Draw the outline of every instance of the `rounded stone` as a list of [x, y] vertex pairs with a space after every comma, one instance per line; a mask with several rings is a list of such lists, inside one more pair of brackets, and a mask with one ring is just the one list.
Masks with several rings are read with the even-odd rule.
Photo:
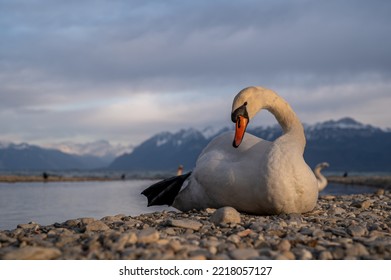
[[230, 235], [227, 239], [227, 241], [229, 241], [235, 244], [241, 243], [240, 242], [241, 238], [236, 234], [234, 234]]
[[297, 259], [302, 260], [311, 260], [313, 257], [312, 253], [308, 250], [303, 248], [304, 249], [300, 249], [295, 251], [297, 258]]
[[330, 209], [328, 212], [329, 215], [341, 215], [346, 213], [346, 210], [340, 207], [337, 207]]
[[86, 224], [85, 229], [86, 232], [91, 231], [105, 231], [111, 229], [103, 222], [98, 220], [94, 220]]
[[378, 189], [377, 188], [376, 195], [380, 196], [385, 194], [385, 190], [382, 188]]
[[140, 243], [152, 243], [157, 241], [158, 239], [159, 241], [160, 236], [158, 231], [152, 228], [148, 228], [140, 231], [137, 235], [137, 241]]
[[321, 251], [318, 258], [320, 259], [318, 260], [332, 260], [333, 258], [333, 257], [330, 251], [324, 250], [325, 251]]
[[285, 239], [281, 241], [277, 246], [278, 251], [282, 252], [289, 251], [290, 251], [291, 247], [291, 243], [287, 240]]
[[239, 260], [243, 260], [255, 258], [259, 256], [259, 252], [257, 250], [248, 248], [245, 249], [236, 249], [230, 252], [229, 254], [232, 259]]
[[351, 204], [351, 206], [358, 208], [364, 209], [368, 209], [372, 204], [373, 203], [369, 200], [359, 201], [361, 200], [354, 200]]
[[347, 231], [351, 236], [356, 237], [360, 237], [367, 234], [368, 232], [366, 228], [362, 226], [356, 225], [358, 226], [355, 225], [348, 227]]
[[17, 228], [20, 228], [26, 230], [35, 230], [39, 228], [39, 225], [33, 222], [26, 224], [19, 224], [18, 223]]
[[138, 239], [136, 233], [132, 232], [126, 232], [121, 235], [116, 242], [116, 246], [117, 250], [119, 250], [123, 249], [128, 245], [134, 244], [136, 243]]
[[224, 207], [216, 210], [212, 215], [210, 219], [210, 221], [216, 225], [225, 224], [240, 223], [241, 221], [241, 217], [239, 212], [235, 209], [231, 207]]
[[28, 247], [20, 248], [10, 252], [6, 254], [3, 257], [4, 260], [47, 260], [54, 259], [60, 256], [61, 255], [61, 251], [59, 249], [55, 248], [33, 247]]
[[202, 223], [200, 223], [200, 222], [188, 219], [170, 219], [165, 223], [170, 226], [183, 228], [187, 229], [191, 229], [197, 231], [202, 227]]
[[352, 244], [346, 251], [346, 255], [349, 257], [356, 257], [365, 256], [369, 255], [369, 253], [365, 246], [360, 243], [354, 243], [356, 244]]

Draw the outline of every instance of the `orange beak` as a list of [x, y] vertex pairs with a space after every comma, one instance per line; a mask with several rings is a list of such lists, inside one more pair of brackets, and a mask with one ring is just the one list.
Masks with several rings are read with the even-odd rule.
[[233, 143], [233, 145], [236, 149], [240, 145], [244, 136], [245, 132], [247, 126], [249, 121], [248, 118], [247, 118], [243, 116], [238, 116], [237, 120], [236, 121], [235, 135]]

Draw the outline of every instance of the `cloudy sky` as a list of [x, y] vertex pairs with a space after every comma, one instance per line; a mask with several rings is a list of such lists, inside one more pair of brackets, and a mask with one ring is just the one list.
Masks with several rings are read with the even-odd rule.
[[[156, 133], [163, 131], [176, 131], [182, 128], [230, 125], [230, 110], [232, 99], [237, 92], [250, 85], [259, 85], [271, 88], [289, 101], [303, 122], [310, 123], [350, 116], [360, 121], [385, 128], [391, 126], [391, 1], [347, 1], [341, 0], [319, 1], [309, 0], [219, 1], [199, 0], [195, 1], [67, 0], [0, 0], [0, 141], [25, 142], [43, 145], [63, 141], [86, 142], [105, 139], [115, 144], [137, 144]], [[263, 112], [252, 125], [271, 125], [276, 121]]]

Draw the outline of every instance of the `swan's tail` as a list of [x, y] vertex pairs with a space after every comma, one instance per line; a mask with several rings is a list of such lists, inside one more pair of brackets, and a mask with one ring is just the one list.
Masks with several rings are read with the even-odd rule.
[[159, 205], [167, 205], [171, 206], [179, 192], [185, 180], [190, 176], [191, 172], [190, 172], [183, 175], [177, 176], [172, 177], [158, 182], [152, 185], [146, 189], [141, 193], [147, 197], [148, 201], [148, 206]]
[[327, 179], [321, 172], [322, 169], [325, 168], [329, 167], [329, 165], [327, 162], [323, 162], [316, 165], [316, 167], [314, 169], [314, 173], [317, 179], [318, 183], [318, 190], [321, 191], [326, 188], [326, 187], [328, 183]]

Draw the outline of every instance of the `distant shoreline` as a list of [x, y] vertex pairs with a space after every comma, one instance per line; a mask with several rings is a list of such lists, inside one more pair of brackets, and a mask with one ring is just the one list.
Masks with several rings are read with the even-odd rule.
[[42, 175], [43, 176], [33, 175], [0, 175], [0, 182], [5, 183], [32, 182], [72, 182], [95, 181], [114, 181], [121, 180], [121, 178], [107, 177], [70, 177], [62, 176], [50, 175], [46, 178]]
[[[125, 177], [117, 176], [69, 176], [51, 175], [49, 174], [45, 179], [43, 175], [0, 175], [0, 183], [37, 182], [63, 182], [104, 181], [115, 181], [131, 179], [163, 179], [163, 176], [129, 176]], [[344, 177], [340, 176], [327, 176], [329, 183], [345, 184], [352, 185], [361, 185], [391, 189], [391, 176], [386, 175], [384, 176], [377, 175], [375, 176], [363, 176], [355, 175], [353, 176]]]
[[161, 180], [169, 177], [174, 175], [168, 173], [144, 174], [130, 174], [123, 172], [125, 173], [107, 174], [96, 174], [92, 175], [86, 174], [69, 175], [69, 174], [62, 175], [49, 173], [36, 174], [0, 174], [0, 183], [18, 183], [41, 182], [91, 182], [95, 181], [99, 182], [104, 181], [110, 181], [133, 180]]
[[351, 185], [363, 185], [375, 187], [379, 187], [389, 189], [391, 189], [391, 176], [351, 176], [345, 177], [331, 176], [327, 177], [327, 178], [330, 183], [346, 184]]

